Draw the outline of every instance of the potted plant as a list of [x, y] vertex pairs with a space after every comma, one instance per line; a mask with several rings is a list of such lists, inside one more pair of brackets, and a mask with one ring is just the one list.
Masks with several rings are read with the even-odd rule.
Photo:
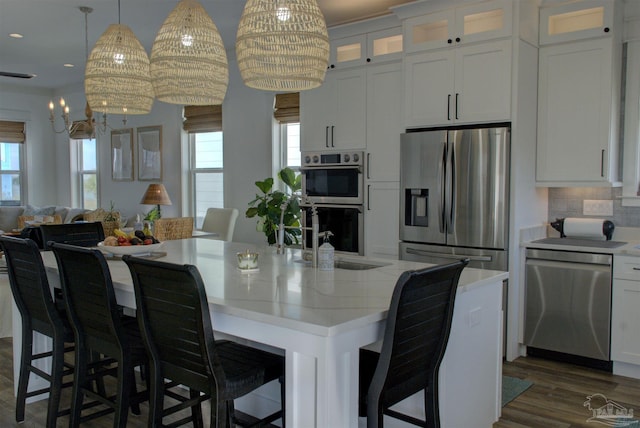
[[296, 176], [295, 172], [289, 168], [284, 168], [278, 174], [279, 179], [289, 188], [289, 194], [279, 190], [273, 190], [274, 179], [270, 177], [262, 181], [254, 182], [262, 194], [256, 194], [256, 198], [249, 203], [249, 207], [244, 215], [249, 218], [258, 217], [257, 230], [263, 232], [267, 238], [267, 242], [271, 245], [277, 242], [278, 227], [282, 216], [282, 221], [285, 227], [284, 234], [284, 245], [299, 244], [299, 239], [301, 235], [300, 218], [301, 213], [298, 198], [295, 193], [301, 190], [301, 175]]

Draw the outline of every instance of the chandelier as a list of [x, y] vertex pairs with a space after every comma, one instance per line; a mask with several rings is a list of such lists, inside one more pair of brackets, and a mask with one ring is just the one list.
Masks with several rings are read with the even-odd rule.
[[153, 102], [154, 94], [150, 76], [149, 59], [142, 45], [128, 26], [120, 24], [120, 0], [118, 0], [118, 24], [111, 24], [97, 41], [87, 61], [85, 73], [85, 93], [89, 104], [92, 109], [103, 113], [146, 114], [150, 112]]
[[158, 100], [169, 103], [187, 105], [209, 105], [222, 104], [228, 85], [228, 64], [224, 44], [216, 26], [201, 4], [195, 0], [181, 0], [168, 16], [156, 36], [150, 55], [150, 71], [152, 83]]
[[243, 81], [247, 86], [258, 89], [277, 91], [300, 91], [314, 88], [323, 84], [329, 57], [329, 42], [325, 20], [315, 0], [248, 0], [243, 11], [237, 32], [236, 47], [237, 61]]
[[[49, 118], [52, 128], [55, 133], [68, 133], [70, 138], [94, 138], [96, 133], [95, 122], [91, 108], [87, 101], [85, 108], [86, 119], [81, 121], [70, 121], [70, 110], [64, 99], [60, 98], [60, 106], [62, 110], [61, 116], [63, 120], [64, 129], [57, 130], [55, 125], [54, 104], [51, 100], [49, 104], [50, 115]], [[85, 61], [88, 57], [88, 14], [94, 10], [89, 7], [82, 6], [78, 8], [84, 15], [85, 21]], [[103, 116], [103, 123], [106, 129], [106, 116]]]

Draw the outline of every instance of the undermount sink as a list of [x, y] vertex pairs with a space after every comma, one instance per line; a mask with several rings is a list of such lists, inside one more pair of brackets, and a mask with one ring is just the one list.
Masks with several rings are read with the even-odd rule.
[[[336, 258], [334, 262], [334, 268], [338, 269], [353, 270], [367, 270], [390, 265], [390, 263], [375, 262], [369, 261], [363, 261], [351, 259]], [[300, 259], [295, 262], [306, 264], [310, 266], [311, 262]]]

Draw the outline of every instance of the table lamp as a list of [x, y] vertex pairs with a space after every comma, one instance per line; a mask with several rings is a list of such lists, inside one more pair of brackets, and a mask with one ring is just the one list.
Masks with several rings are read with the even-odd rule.
[[160, 208], [161, 205], [173, 205], [166, 190], [163, 184], [150, 184], [147, 189], [141, 200], [140, 204], [153, 205], [157, 205], [158, 217], [159, 218], [161, 217], [161, 213]]

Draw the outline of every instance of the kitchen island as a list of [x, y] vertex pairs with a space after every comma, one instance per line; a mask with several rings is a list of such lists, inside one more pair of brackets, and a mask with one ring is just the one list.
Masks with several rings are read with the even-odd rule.
[[[283, 353], [286, 357], [287, 425], [291, 427], [356, 427], [365, 421], [357, 416], [358, 384], [358, 348], [380, 340], [394, 284], [403, 271], [428, 267], [423, 263], [350, 257], [353, 261], [369, 263], [377, 267], [364, 270], [340, 269], [320, 271], [300, 262], [300, 250], [287, 250], [284, 255], [278, 255], [274, 248], [202, 239], [165, 241], [163, 261], [196, 264], [204, 280], [215, 330]], [[490, 427], [500, 414], [502, 346], [502, 283], [508, 273], [466, 268], [460, 279], [450, 340], [440, 373], [441, 417], [443, 427]], [[135, 309], [131, 277], [122, 260], [114, 259], [109, 262], [119, 304]], [[238, 409], [260, 408], [265, 413], [279, 405], [277, 385], [238, 403]], [[246, 273], [238, 271], [236, 253], [246, 250], [259, 252], [259, 272]], [[417, 415], [423, 414], [422, 400], [416, 396], [398, 405]], [[43, 256], [51, 281], [56, 281], [57, 271], [54, 255], [47, 251]], [[19, 343], [14, 342], [14, 360], [18, 357]], [[274, 402], [268, 402], [273, 392]], [[15, 326], [20, 324], [14, 315]]]

